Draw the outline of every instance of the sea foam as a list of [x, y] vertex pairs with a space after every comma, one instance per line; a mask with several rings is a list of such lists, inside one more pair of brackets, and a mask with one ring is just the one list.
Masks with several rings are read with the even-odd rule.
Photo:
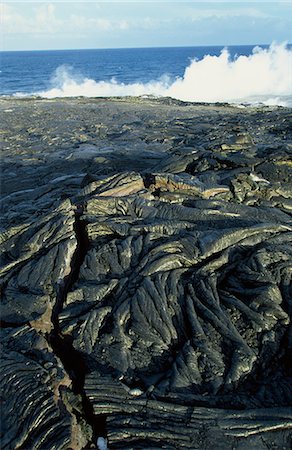
[[261, 103], [271, 105], [291, 106], [292, 86], [292, 50], [288, 48], [286, 43], [278, 44], [274, 43], [268, 48], [255, 47], [249, 56], [237, 55], [232, 59], [227, 48], [223, 49], [219, 56], [205, 55], [201, 60], [193, 59], [185, 70], [183, 77], [172, 80], [167, 76], [145, 83], [136, 82], [127, 84], [118, 82], [114, 79], [99, 81], [80, 76], [75, 76], [71, 68], [67, 66], [59, 66], [53, 76], [51, 89], [36, 94], [46, 98], [83, 96], [81, 97], [141, 96], [145, 95], [166, 96], [185, 101], [199, 102]]

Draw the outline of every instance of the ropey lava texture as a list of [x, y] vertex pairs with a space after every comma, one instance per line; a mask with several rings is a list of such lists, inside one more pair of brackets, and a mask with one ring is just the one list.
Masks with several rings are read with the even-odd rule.
[[241, 132], [217, 145], [186, 146], [182, 139], [166, 152], [158, 155], [141, 171], [140, 162], [128, 156], [129, 170], [116, 171], [116, 154], [107, 154], [107, 174], [102, 173], [102, 168], [62, 179], [63, 188], [69, 195], [60, 197], [60, 183], [51, 183], [50, 189], [40, 186], [10, 194], [3, 200], [15, 210], [21, 206], [18, 219], [11, 211], [6, 215], [9, 225], [3, 234], [2, 245], [3, 254], [1, 319], [4, 327], [2, 368], [3, 396], [7, 406], [3, 411], [3, 449], [85, 449], [100, 436], [107, 436], [110, 448], [122, 449], [153, 448], [258, 448], [288, 449], [291, 443], [292, 405], [290, 360], [292, 346], [290, 322], [292, 306], [291, 291], [291, 174], [288, 161], [289, 144], [277, 149], [276, 160], [270, 147], [256, 144], [250, 133]]

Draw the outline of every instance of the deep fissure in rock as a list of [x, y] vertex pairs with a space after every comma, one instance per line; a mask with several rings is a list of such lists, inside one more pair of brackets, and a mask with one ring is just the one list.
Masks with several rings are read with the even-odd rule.
[[[63, 336], [60, 330], [59, 317], [68, 294], [74, 284], [78, 279], [80, 269], [89, 248], [89, 241], [86, 230], [86, 222], [81, 219], [83, 212], [83, 207], [79, 206], [75, 212], [75, 219], [74, 230], [77, 242], [77, 246], [71, 262], [71, 270], [68, 276], [64, 278], [63, 282], [58, 288], [56, 299], [56, 303], [53, 309], [52, 318], [53, 329], [48, 337], [49, 342], [56, 356], [60, 358], [65, 369], [72, 381], [72, 389], [74, 394], [80, 395], [82, 399], [83, 419], [91, 426], [93, 433], [94, 444], [99, 436], [106, 437], [106, 418], [103, 416], [95, 416], [93, 408], [84, 391], [85, 376], [89, 371], [88, 365], [82, 352], [76, 350], [73, 345], [73, 339], [69, 336]], [[79, 416], [76, 414], [77, 420]]]

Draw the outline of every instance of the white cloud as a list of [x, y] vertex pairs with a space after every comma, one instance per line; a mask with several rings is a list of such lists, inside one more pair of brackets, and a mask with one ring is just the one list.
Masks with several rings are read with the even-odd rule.
[[59, 19], [55, 16], [55, 5], [51, 3], [41, 5], [34, 8], [34, 14], [31, 16], [27, 16], [19, 13], [15, 7], [5, 4], [1, 4], [1, 14], [2, 30], [4, 34], [18, 34], [41, 33], [52, 33], [63, 27], [63, 21]]
[[55, 1], [22, 1], [15, 2], [6, 0], [1, 9], [2, 22], [1, 31], [7, 49], [52, 48], [89, 48], [93, 46], [106, 47], [156, 46], [173, 45], [211, 45], [215, 43], [226, 44], [264, 42], [268, 43], [274, 40], [288, 40], [291, 35], [291, 10], [281, 2], [268, 5], [256, 0], [252, 2], [236, 1], [216, 1], [208, 2], [159, 0], [109, 1]]
[[63, 21], [57, 18], [55, 14], [55, 5], [51, 3], [44, 5], [35, 8], [35, 17], [29, 20], [35, 21], [34, 26], [34, 33], [53, 33], [60, 29], [63, 25]]
[[188, 16], [192, 21], [198, 21], [206, 19], [231, 19], [234, 17], [248, 17], [252, 18], [265, 19], [271, 17], [268, 14], [255, 8], [247, 7], [235, 7], [237, 8], [223, 9], [201, 9], [203, 10], [197, 9], [189, 9]]
[[71, 14], [62, 19], [57, 16], [57, 5], [50, 3], [48, 4], [41, 4], [33, 8], [32, 14], [28, 15], [20, 14], [15, 6], [4, 4], [0, 4], [1, 8], [1, 16], [2, 30], [4, 34], [40, 34], [69, 33], [74, 33], [82, 31], [93, 31], [127, 30], [130, 26], [128, 21], [124, 19], [120, 20], [112, 20], [101, 17], [87, 17], [75, 14]]

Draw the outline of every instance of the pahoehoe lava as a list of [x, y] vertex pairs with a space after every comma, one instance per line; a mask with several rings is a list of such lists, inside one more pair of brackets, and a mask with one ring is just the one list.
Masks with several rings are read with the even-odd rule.
[[98, 448], [98, 437], [107, 438], [109, 449], [280, 449], [290, 449], [292, 444], [291, 329], [292, 296], [291, 291], [291, 204], [291, 109], [278, 107], [235, 107], [225, 104], [194, 104], [165, 99], [137, 98], [40, 100], [42, 99], [0, 99], [3, 134], [1, 173], [2, 190], [1, 271], [1, 372], [2, 412], [1, 449], [74, 449]]

